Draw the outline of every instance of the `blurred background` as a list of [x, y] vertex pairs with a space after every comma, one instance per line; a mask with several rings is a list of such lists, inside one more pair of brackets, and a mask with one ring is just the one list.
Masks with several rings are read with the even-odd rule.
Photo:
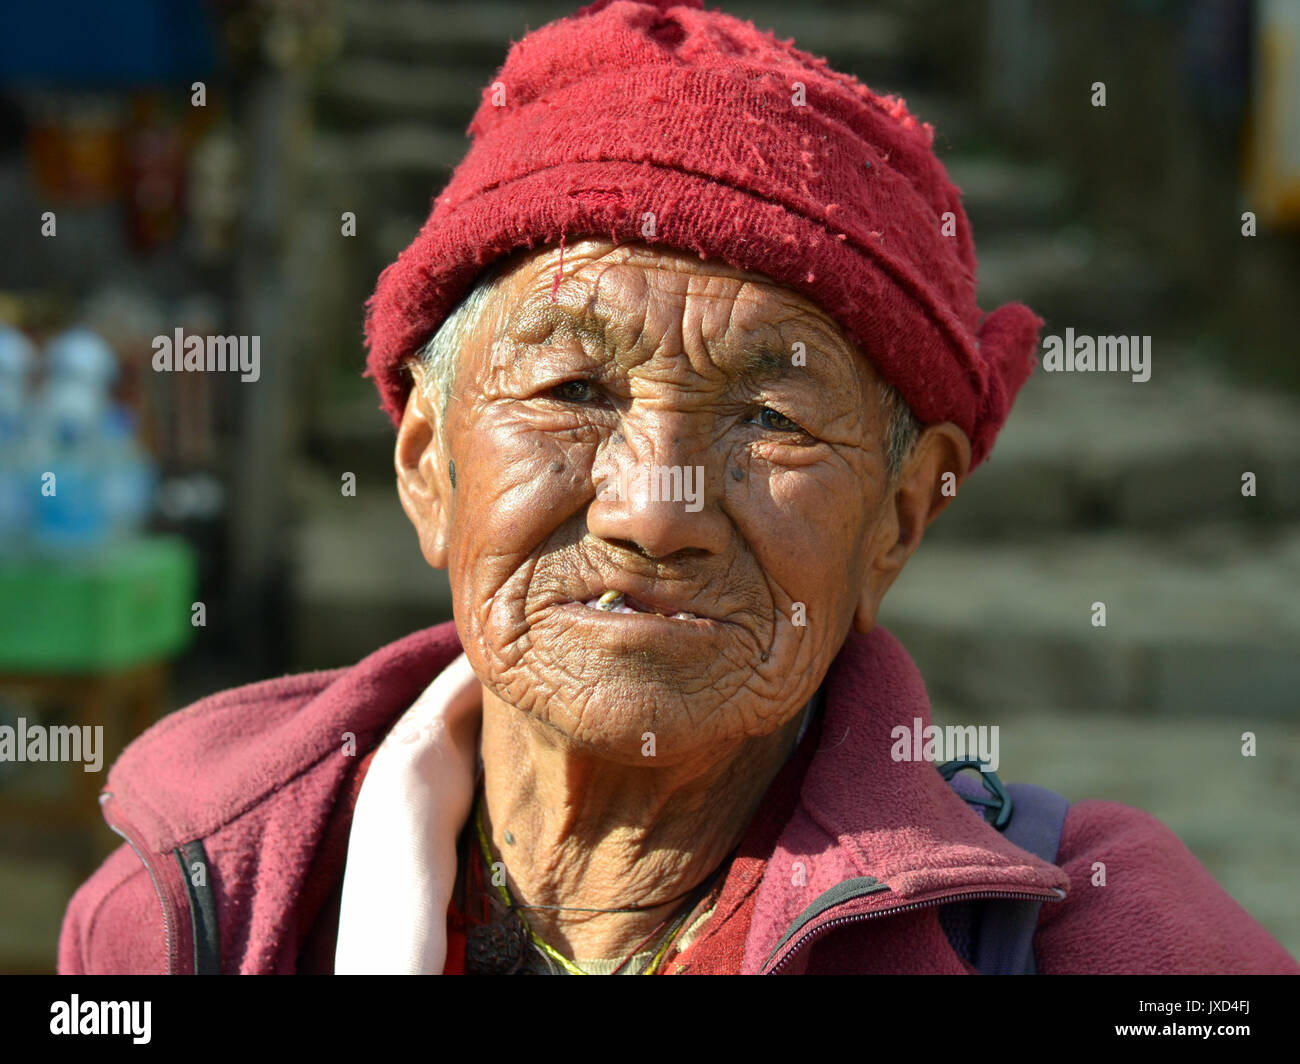
[[[379, 272], [413, 237], [467, 144], [463, 130], [511, 42], [576, 4], [404, 0], [47, 0], [0, 13], [0, 633], [0, 721], [104, 726], [104, 773], [69, 764], [0, 762], [0, 972], [52, 972], [59, 924], [71, 892], [116, 844], [94, 801], [114, 756], [150, 723], [208, 693], [285, 672], [346, 666], [397, 637], [451, 616], [445, 577], [427, 568], [393, 491], [392, 432], [363, 371], [362, 308]], [[1250, 914], [1300, 955], [1300, 728], [1300, 359], [1300, 0], [887, 0], [802, 4], [736, 0], [721, 5], [906, 102], [937, 130], [936, 149], [964, 194], [980, 257], [980, 306], [1023, 300], [1047, 319], [1046, 333], [1150, 335], [1153, 375], [1034, 374], [989, 462], [967, 483], [889, 595], [882, 620], [913, 653], [933, 694], [938, 721], [999, 724], [1002, 776], [1139, 806], [1170, 825]], [[152, 371], [154, 336], [260, 335], [261, 377]], [[58, 496], [41, 496], [44, 471], [57, 471]], [[1092, 625], [1092, 603], [1106, 603], [1107, 627]], [[1256, 734], [1257, 757], [1240, 754], [1245, 731]]]

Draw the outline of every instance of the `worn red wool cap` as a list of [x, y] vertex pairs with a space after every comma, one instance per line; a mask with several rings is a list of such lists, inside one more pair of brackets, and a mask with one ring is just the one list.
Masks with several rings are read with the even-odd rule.
[[[411, 382], [403, 363], [427, 341], [489, 263], [516, 250], [588, 236], [661, 244], [757, 272], [800, 291], [834, 319], [885, 379], [898, 389], [923, 424], [952, 420], [972, 440], [972, 466], [986, 457], [1019, 389], [1031, 371], [1041, 320], [1022, 304], [1008, 304], [984, 317], [975, 302], [975, 254], [969, 226], [955, 189], [932, 151], [933, 129], [909, 115], [902, 100], [883, 96], [747, 22], [690, 3], [603, 1], [536, 30], [514, 45], [468, 129], [473, 143], [414, 241], [382, 274], [367, 307], [368, 369], [395, 424], [400, 422]], [[646, 214], [654, 214], [654, 237], [642, 235]]]

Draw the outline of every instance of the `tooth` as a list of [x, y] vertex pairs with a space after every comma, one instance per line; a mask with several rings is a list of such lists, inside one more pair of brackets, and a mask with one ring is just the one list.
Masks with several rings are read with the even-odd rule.
[[609, 589], [602, 594], [597, 601], [596, 608], [604, 611], [611, 612], [616, 610], [623, 605], [624, 594], [613, 589]]
[[674, 614], [673, 619], [696, 619], [694, 614], [682, 611]]

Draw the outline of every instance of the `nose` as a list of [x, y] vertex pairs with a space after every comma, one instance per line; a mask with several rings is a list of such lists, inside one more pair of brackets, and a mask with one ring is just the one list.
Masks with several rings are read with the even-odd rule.
[[593, 536], [630, 546], [659, 560], [681, 552], [721, 553], [727, 546], [732, 525], [718, 504], [722, 488], [721, 461], [712, 446], [689, 436], [689, 414], [673, 411], [634, 409], [624, 416], [620, 427], [601, 447], [591, 472], [597, 494], [588, 511], [588, 530]]

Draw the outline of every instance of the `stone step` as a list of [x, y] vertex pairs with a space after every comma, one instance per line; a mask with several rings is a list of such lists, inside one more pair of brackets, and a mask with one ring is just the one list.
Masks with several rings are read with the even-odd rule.
[[770, 30], [780, 39], [793, 39], [796, 47], [805, 52], [829, 59], [833, 69], [849, 69], [876, 89], [873, 79], [894, 75], [912, 55], [912, 42], [908, 34], [909, 16], [880, 4], [836, 8], [803, 6], [760, 0], [730, 0], [723, 8], [729, 15], [752, 22], [761, 30]]
[[[980, 711], [1031, 710], [1049, 706], [1156, 715], [1223, 714], [1249, 729], [1252, 721], [1295, 715], [1300, 672], [1300, 524], [1262, 531], [1221, 524], [1156, 537], [1119, 533], [1062, 536], [1015, 544], [924, 542], [886, 596], [879, 619], [914, 655], [933, 696], [948, 703]], [[1093, 626], [1093, 603], [1105, 604], [1105, 627]]]
[[522, 37], [527, 31], [575, 11], [576, 5], [559, 0], [523, 3], [500, 0], [477, 0], [473, 3], [450, 4], [427, 0], [386, 0], [378, 5], [371, 0], [353, 0], [342, 7], [346, 51], [350, 54], [407, 61], [436, 61], [452, 57], [495, 70], [504, 60], [511, 42]]
[[431, 128], [463, 131], [479, 102], [490, 71], [471, 64], [402, 63], [373, 58], [346, 56], [321, 73], [315, 92], [317, 117], [325, 128], [368, 129], [378, 123], [411, 122]]
[[[1018, 542], [1060, 530], [1119, 529], [1156, 531], [1218, 521], [1256, 527], [1300, 519], [1300, 405], [1292, 398], [1240, 387], [1197, 365], [1194, 352], [1154, 337], [1151, 343], [1151, 379], [1135, 384], [1130, 375], [1103, 373], [1047, 373], [1039, 365], [1025, 384], [988, 460], [964, 483], [957, 498], [928, 531], [931, 538], [964, 542], [977, 538]], [[1243, 473], [1255, 473], [1255, 497], [1243, 497]], [[1065, 331], [1058, 322], [1045, 327], [1044, 336]]]
[[1089, 318], [1106, 332], [1131, 328], [1131, 322], [1145, 322], [1171, 304], [1176, 293], [1171, 278], [1151, 269], [1150, 261], [1129, 246], [1123, 234], [1101, 233], [1082, 223], [1058, 221], [1044, 215], [1035, 226], [1008, 228], [996, 223], [982, 228], [973, 217], [978, 263], [978, 294], [981, 307], [990, 308], [1009, 301], [1025, 302], [1047, 319], [1067, 316]]
[[951, 180], [961, 191], [963, 204], [972, 226], [977, 247], [983, 256], [986, 239], [1009, 233], [1030, 233], [1042, 242], [1045, 233], [1063, 230], [1069, 213], [1069, 188], [1065, 172], [1057, 166], [1044, 163], [1018, 163], [1003, 156], [952, 152], [942, 158]]

